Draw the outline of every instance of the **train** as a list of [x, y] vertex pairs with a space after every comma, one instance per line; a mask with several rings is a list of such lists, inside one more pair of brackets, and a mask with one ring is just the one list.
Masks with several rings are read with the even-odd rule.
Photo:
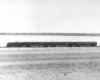
[[92, 47], [97, 46], [97, 42], [8, 42], [6, 46], [7, 47]]

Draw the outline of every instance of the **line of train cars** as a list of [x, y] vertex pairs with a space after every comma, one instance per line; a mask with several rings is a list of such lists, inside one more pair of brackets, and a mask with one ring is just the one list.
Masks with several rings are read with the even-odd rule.
[[93, 47], [97, 46], [97, 42], [8, 42], [6, 46], [7, 47]]

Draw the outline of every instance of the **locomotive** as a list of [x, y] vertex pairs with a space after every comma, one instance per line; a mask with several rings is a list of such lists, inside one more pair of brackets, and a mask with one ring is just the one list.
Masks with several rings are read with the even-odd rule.
[[91, 47], [94, 46], [92, 47], [97, 46], [97, 42], [8, 42], [6, 46], [7, 47]]

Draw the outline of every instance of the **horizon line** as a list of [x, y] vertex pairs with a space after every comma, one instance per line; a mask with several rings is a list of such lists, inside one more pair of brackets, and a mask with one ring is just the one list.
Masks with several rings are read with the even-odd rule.
[[0, 35], [39, 35], [52, 36], [100, 36], [100, 33], [0, 33]]

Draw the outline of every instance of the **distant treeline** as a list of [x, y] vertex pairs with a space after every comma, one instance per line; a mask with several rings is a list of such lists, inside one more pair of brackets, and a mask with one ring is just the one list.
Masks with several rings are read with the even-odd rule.
[[53, 36], [100, 36], [100, 33], [0, 33], [0, 35], [40, 35]]

